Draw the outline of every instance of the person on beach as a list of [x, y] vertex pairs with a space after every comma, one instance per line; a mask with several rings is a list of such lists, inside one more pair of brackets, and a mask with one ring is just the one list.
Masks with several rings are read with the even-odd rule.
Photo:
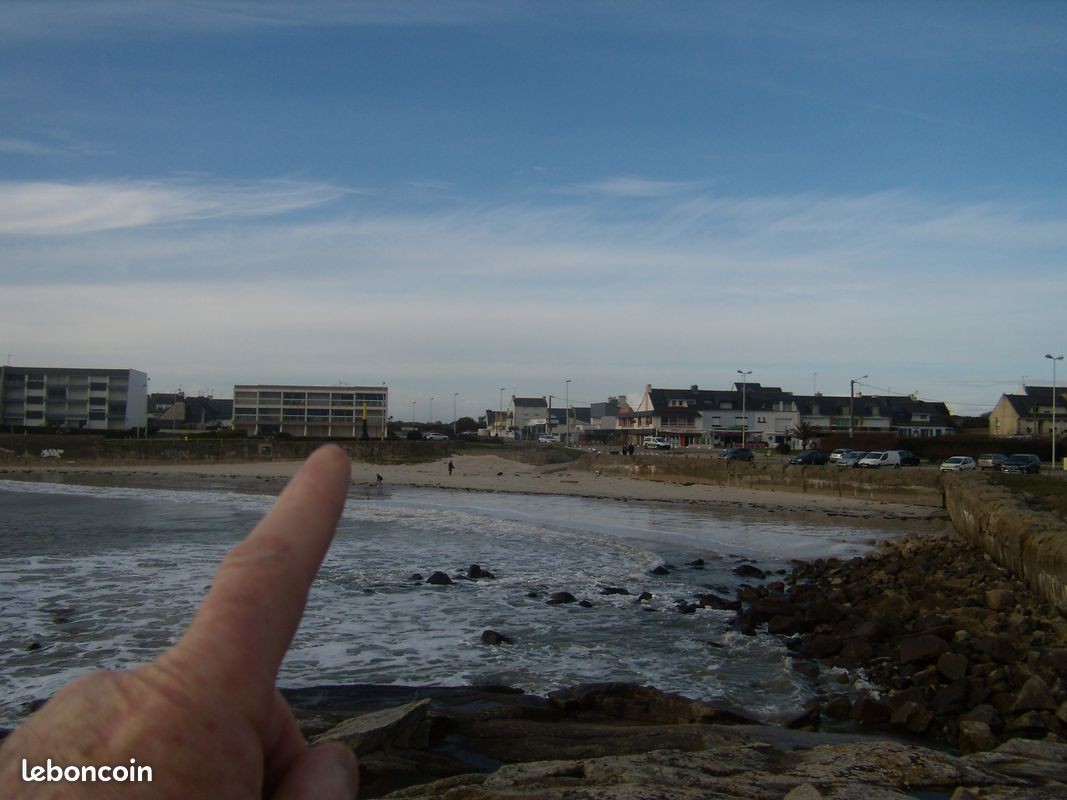
[[452, 460], [449, 460], [449, 461], [447, 466], [449, 475], [450, 477], [453, 473], [454, 469], [454, 464]]
[[[0, 744], [0, 798], [149, 796], [157, 798], [354, 798], [358, 790], [357, 762], [350, 748], [337, 744], [308, 747], [289, 707], [275, 687], [278, 668], [301, 619], [311, 584], [333, 537], [351, 480], [349, 459], [341, 449], [329, 444], [312, 454], [282, 492], [270, 513], [222, 559], [211, 588], [181, 639], [152, 662], [124, 672], [96, 672], [71, 681]], [[114, 770], [150, 767], [150, 783], [119, 787], [109, 782], [68, 782], [43, 777], [49, 769], [92, 766]]]

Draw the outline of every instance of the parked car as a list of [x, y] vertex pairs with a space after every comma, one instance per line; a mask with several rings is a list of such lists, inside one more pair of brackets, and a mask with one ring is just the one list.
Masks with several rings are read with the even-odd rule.
[[870, 452], [857, 463], [860, 468], [876, 468], [887, 467], [900, 468], [901, 464], [901, 460], [900, 451], [894, 450], [889, 450], [885, 451], [874, 451]]
[[796, 464], [822, 465], [827, 463], [827, 455], [821, 451], [815, 450], [805, 450], [789, 458], [787, 463]]
[[830, 463], [836, 463], [846, 454], [854, 452], [858, 452], [847, 448], [839, 448], [833, 450], [830, 454], [828, 459]]
[[434, 441], [445, 441], [449, 439], [447, 435], [443, 433], [435, 431], [431, 431], [424, 434], [424, 439]]
[[953, 456], [942, 462], [939, 467], [940, 472], [958, 471], [976, 470], [976, 464], [973, 458], [966, 456]]
[[559, 438], [557, 435], [547, 434], [543, 434], [538, 437], [538, 443], [549, 444], [554, 444], [559, 442]]
[[988, 453], [979, 455], [977, 462], [977, 467], [981, 470], [999, 470], [1006, 458], [1005, 454], [995, 453]]
[[724, 449], [719, 457], [726, 460], [754, 461], [754, 452], [748, 448], [735, 448]]
[[900, 462], [901, 466], [919, 466], [921, 462], [919, 457], [911, 451], [904, 450], [900, 450]]
[[869, 454], [864, 451], [856, 451], [848, 450], [840, 456], [838, 460], [834, 463], [838, 466], [853, 468], [858, 467], [859, 461]]
[[665, 438], [658, 436], [645, 436], [642, 443], [642, 447], [646, 449], [671, 449], [671, 443]]
[[1040, 470], [1041, 460], [1036, 454], [1013, 454], [1003, 461], [1001, 467], [1001, 471], [1005, 473], [1023, 474], [1024, 473], [1037, 474]]

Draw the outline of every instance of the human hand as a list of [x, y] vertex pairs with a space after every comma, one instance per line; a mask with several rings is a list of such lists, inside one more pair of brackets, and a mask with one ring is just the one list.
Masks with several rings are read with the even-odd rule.
[[[211, 588], [184, 636], [153, 662], [125, 672], [97, 672], [72, 681], [6, 739], [0, 749], [0, 797], [21, 797], [290, 798], [355, 798], [359, 780], [354, 755], [341, 744], [308, 748], [288, 706], [275, 687], [278, 668], [300, 621], [310, 586], [332, 539], [351, 479], [348, 457], [334, 445], [314, 452], [286, 487], [269, 514], [222, 561]], [[25, 773], [49, 760], [56, 765], [125, 766], [151, 766], [152, 782], [45, 782], [24, 780]]]

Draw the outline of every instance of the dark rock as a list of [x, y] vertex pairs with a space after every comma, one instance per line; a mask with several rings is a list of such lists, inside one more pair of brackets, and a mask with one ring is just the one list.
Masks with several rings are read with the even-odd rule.
[[889, 636], [891, 629], [889, 622], [884, 617], [878, 616], [866, 620], [855, 629], [854, 635], [872, 642], [882, 642]]
[[485, 644], [491, 645], [512, 644], [514, 639], [490, 629], [486, 629], [481, 635], [481, 642]]
[[937, 662], [937, 671], [949, 681], [956, 681], [966, 676], [968, 665], [968, 661], [966, 657], [957, 653], [951, 652], [945, 652], [940, 655]]
[[999, 730], [1003, 725], [1002, 720], [995, 708], [987, 704], [981, 704], [971, 709], [959, 717], [960, 722], [969, 721], [981, 722], [994, 731]]
[[949, 651], [949, 644], [942, 638], [929, 634], [925, 634], [901, 640], [899, 651], [899, 660], [901, 664], [928, 662], [938, 658], [942, 653]]
[[453, 581], [445, 572], [436, 571], [425, 581], [429, 584], [434, 585], [452, 585]]
[[977, 720], [965, 720], [961, 719], [959, 725], [958, 748], [965, 754], [988, 751], [994, 749], [997, 744], [997, 740], [989, 726], [985, 723]]
[[964, 703], [970, 686], [966, 680], [958, 680], [937, 690], [934, 694], [932, 704], [936, 713], [943, 716], [951, 713], [958, 714], [964, 710]]
[[909, 701], [900, 705], [893, 711], [890, 722], [893, 726], [904, 729], [912, 733], [924, 733], [929, 727], [934, 717], [934, 712], [923, 704], [913, 701]]
[[698, 596], [698, 602], [701, 607], [709, 607], [718, 610], [724, 610], [739, 611], [741, 607], [740, 601], [729, 600], [713, 593], [707, 593]]
[[765, 579], [766, 575], [765, 572], [750, 564], [741, 564], [733, 569], [733, 573], [742, 577], [750, 577], [760, 579], [760, 580]]
[[1035, 675], [1027, 680], [1019, 691], [1012, 706], [1012, 712], [1021, 712], [1033, 710], [1055, 710], [1057, 706], [1047, 685], [1039, 676]]
[[801, 622], [793, 616], [786, 616], [778, 615], [771, 618], [767, 621], [767, 630], [769, 634], [790, 636], [802, 632], [803, 628]]
[[804, 655], [810, 658], [821, 659], [827, 658], [839, 652], [842, 646], [842, 641], [840, 637], [829, 635], [822, 635], [814, 637], [805, 643], [801, 650]]
[[420, 573], [416, 572], [409, 576], [408, 580], [411, 581], [421, 582], [424, 580], [424, 576]]
[[852, 719], [862, 726], [873, 726], [887, 724], [892, 716], [889, 706], [884, 702], [868, 695], [864, 695], [857, 699], [852, 708], [850, 715]]
[[687, 566], [697, 568], [701, 568], [705, 566], [705, 562], [703, 558], [698, 558], [690, 562], [688, 562]]
[[828, 699], [823, 709], [824, 714], [829, 718], [838, 721], [848, 719], [851, 714], [852, 704], [848, 697], [841, 695], [834, 695]]
[[552, 605], [567, 604], [576, 602], [576, 598], [570, 593], [565, 591], [551, 593], [549, 600], [545, 603]]
[[810, 700], [805, 703], [803, 712], [787, 721], [785, 727], [791, 729], [800, 729], [813, 730], [817, 727], [820, 717], [820, 704], [818, 700]]
[[480, 567], [480, 565], [473, 564], [468, 568], [467, 577], [473, 580], [482, 579], [495, 579], [496, 576], [491, 572]]
[[669, 570], [665, 566], [661, 565], [650, 570], [650, 574], [658, 576], [662, 576], [670, 574]]
[[813, 661], [797, 659], [793, 662], [792, 667], [794, 671], [814, 681], [819, 675], [821, 670], [819, 664]]
[[694, 613], [697, 609], [697, 605], [683, 601], [678, 601], [676, 604], [677, 611], [683, 614], [689, 614]]
[[653, 599], [653, 594], [647, 591], [643, 591], [637, 598], [637, 602], [645, 602]]
[[774, 581], [766, 584], [767, 591], [776, 592], [784, 592], [786, 587], [784, 582], [780, 581]]
[[594, 604], [591, 601], [583, 599], [583, 600], [579, 601], [577, 605], [584, 608], [592, 608]]
[[603, 587], [600, 592], [601, 595], [629, 595], [630, 593], [627, 589], [620, 587]]

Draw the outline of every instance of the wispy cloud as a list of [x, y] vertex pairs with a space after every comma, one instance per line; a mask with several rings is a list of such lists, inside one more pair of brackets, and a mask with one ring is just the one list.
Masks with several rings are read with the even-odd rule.
[[282, 0], [200, 0], [193, 2], [158, 0], [147, 2], [60, 0], [7, 0], [0, 18], [0, 32], [10, 39], [18, 37], [63, 36], [91, 37], [120, 34], [133, 28], [143, 31], [190, 32], [233, 32], [357, 26], [463, 26], [508, 18], [523, 12], [523, 4], [509, 0], [451, 0], [447, 3], [434, 0], [358, 0], [306, 0], [296, 4]]
[[593, 182], [562, 187], [559, 191], [564, 194], [585, 195], [600, 195], [608, 197], [629, 198], [659, 198], [672, 196], [696, 190], [702, 185], [698, 182], [653, 180], [636, 177], [620, 176]]
[[0, 182], [0, 236], [45, 236], [82, 234], [110, 230], [179, 223], [197, 220], [265, 217], [319, 206], [345, 195], [345, 191], [329, 185], [279, 181], [245, 185], [209, 185], [186, 182], [101, 182], [84, 184], [43, 182]]

